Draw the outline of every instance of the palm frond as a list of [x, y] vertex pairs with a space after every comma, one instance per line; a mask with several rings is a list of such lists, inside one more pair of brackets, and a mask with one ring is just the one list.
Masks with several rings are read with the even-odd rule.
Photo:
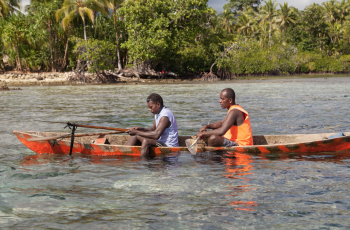
[[86, 13], [88, 17], [89, 17], [93, 24], [94, 22], [94, 14], [93, 10], [90, 9], [86, 7], [83, 8], [84, 13]]

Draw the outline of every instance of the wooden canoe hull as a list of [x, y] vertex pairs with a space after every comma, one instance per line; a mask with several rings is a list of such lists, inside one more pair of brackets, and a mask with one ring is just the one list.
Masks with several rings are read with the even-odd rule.
[[[350, 133], [345, 133], [347, 136], [331, 139], [326, 139], [325, 137], [333, 135], [335, 133], [331, 133], [327, 134], [313, 134], [270, 136], [254, 136], [254, 146], [220, 147], [212, 147], [204, 146], [203, 142], [199, 144], [197, 152], [204, 152], [208, 151], [212, 152], [217, 151], [225, 151], [252, 154], [289, 153], [305, 153], [328, 152], [335, 152], [339, 151], [350, 150]], [[54, 140], [44, 141], [28, 141], [28, 139], [33, 137], [48, 136], [55, 134], [57, 137], [63, 133], [35, 132], [14, 131], [14, 133], [23, 144], [33, 151], [39, 154], [47, 153], [50, 154], [69, 154], [70, 148], [70, 143], [69, 139], [58, 141], [54, 144]], [[77, 138], [77, 140], [73, 146], [73, 153], [79, 153], [89, 155], [104, 155], [106, 156], [117, 155], [140, 156], [141, 146], [126, 146], [122, 144], [96, 144]], [[181, 151], [188, 151], [187, 147], [183, 144], [185, 139], [192, 138], [189, 136], [179, 137], [180, 147], [151, 147], [150, 152], [153, 156], [169, 155], [175, 154]], [[305, 140], [309, 140], [310, 141], [297, 143], [288, 143], [288, 141], [295, 140]], [[117, 135], [121, 138], [125, 141], [128, 136], [124, 135]], [[319, 140], [310, 140], [319, 138]]]
[[[104, 155], [106, 156], [117, 155], [140, 156], [141, 146], [110, 145], [103, 144], [99, 145], [91, 143], [84, 143], [74, 142], [72, 153], [79, 153], [89, 155]], [[14, 131], [15, 134], [22, 143], [27, 147], [33, 151], [39, 154], [49, 153], [50, 154], [69, 154], [70, 150], [70, 141], [63, 140], [57, 141], [54, 145], [54, 140], [42, 141], [28, 141], [28, 139], [37, 136], [30, 133]], [[187, 147], [172, 147], [174, 148], [166, 147], [154, 147], [150, 149], [150, 153], [156, 156], [183, 151], [187, 151]]]

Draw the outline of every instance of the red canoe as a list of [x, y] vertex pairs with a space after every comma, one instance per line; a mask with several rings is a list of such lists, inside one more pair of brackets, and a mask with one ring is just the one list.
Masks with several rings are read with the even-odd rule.
[[[350, 150], [350, 132], [346, 132], [344, 136], [331, 139], [327, 139], [336, 133], [309, 134], [287, 135], [262, 135], [253, 137], [254, 142], [254, 146], [236, 147], [207, 147], [203, 141], [199, 141], [197, 152], [216, 151], [220, 150], [234, 152], [253, 154], [286, 153], [306, 153], [329, 152], [334, 152]], [[104, 136], [110, 144], [98, 144], [92, 143], [100, 136], [94, 136], [76, 137], [73, 148], [73, 153], [78, 153], [90, 155], [117, 155], [140, 156], [141, 146], [126, 146], [124, 145], [129, 137], [128, 135], [108, 135]], [[65, 138], [56, 142], [55, 140], [33, 141], [27, 139], [32, 138], [60, 136], [67, 133], [40, 132], [30, 131], [14, 131], [14, 133], [22, 143], [30, 149], [39, 154], [47, 153], [52, 154], [69, 154], [70, 148], [70, 138]], [[149, 152], [155, 156], [168, 155], [181, 151], [188, 151], [184, 140], [193, 138], [190, 136], [180, 136], [179, 141], [180, 147], [153, 147]]]

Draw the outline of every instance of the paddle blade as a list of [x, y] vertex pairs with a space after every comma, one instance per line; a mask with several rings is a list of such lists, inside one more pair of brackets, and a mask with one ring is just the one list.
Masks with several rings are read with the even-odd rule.
[[191, 153], [195, 155], [197, 152], [197, 147], [198, 147], [197, 143], [193, 143], [196, 141], [192, 139], [186, 139], [185, 142], [188, 149]]

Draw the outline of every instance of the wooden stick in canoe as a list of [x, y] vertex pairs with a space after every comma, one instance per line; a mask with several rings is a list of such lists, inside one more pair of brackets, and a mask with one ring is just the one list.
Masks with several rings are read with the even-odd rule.
[[114, 130], [122, 132], [126, 132], [128, 130], [126, 129], [116, 128], [108, 127], [94, 126], [88, 125], [76, 124], [72, 124], [75, 125], [78, 127], [91, 128], [99, 129]]
[[128, 130], [126, 129], [117, 128], [107, 127], [96, 126], [88, 125], [78, 124], [67, 122], [58, 122], [46, 121], [38, 120], [36, 121], [43, 122], [56, 123], [67, 124], [68, 126], [72, 126], [88, 128], [103, 129], [110, 130], [114, 130], [118, 131], [125, 132]]
[[[40, 141], [53, 140], [62, 138], [66, 138], [71, 136], [71, 134], [67, 134], [60, 136], [42, 137], [35, 137], [27, 139], [29, 141]], [[99, 135], [97, 136], [103, 135], [116, 134], [121, 133], [125, 133], [122, 131], [117, 131], [115, 132], [96, 133], [91, 133], [81, 134], [77, 134], [73, 135], [76, 137], [91, 136]]]

